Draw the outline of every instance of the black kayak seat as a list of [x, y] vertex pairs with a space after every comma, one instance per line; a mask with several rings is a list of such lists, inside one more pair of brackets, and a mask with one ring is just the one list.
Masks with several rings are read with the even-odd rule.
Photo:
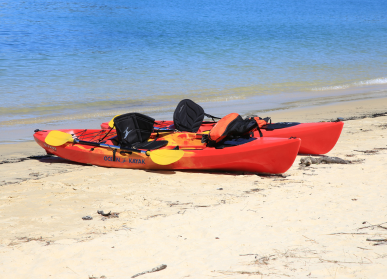
[[202, 107], [189, 99], [185, 99], [180, 101], [175, 110], [173, 116], [174, 125], [176, 130], [181, 131], [188, 132], [192, 132], [196, 133], [199, 129], [203, 121], [204, 117], [204, 111]]
[[149, 116], [138, 113], [127, 113], [114, 118], [114, 125], [116, 128], [117, 135], [116, 139], [119, 144], [121, 148], [125, 148], [146, 149], [148, 150], [157, 149], [167, 145], [169, 141], [148, 141], [152, 133], [155, 120]]
[[174, 128], [179, 131], [186, 132], [191, 132], [196, 133], [199, 129], [203, 122], [204, 116], [214, 119], [221, 119], [219, 118], [205, 113], [203, 108], [199, 105], [193, 101], [189, 99], [184, 99], [180, 101], [175, 110], [173, 116]]

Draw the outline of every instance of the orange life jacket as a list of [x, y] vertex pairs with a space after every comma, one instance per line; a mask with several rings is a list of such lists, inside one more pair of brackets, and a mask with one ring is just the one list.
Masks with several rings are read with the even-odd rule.
[[243, 118], [239, 114], [235, 113], [230, 113], [224, 117], [219, 120], [209, 132], [208, 139], [209, 143], [218, 143], [227, 137], [238, 137], [245, 136], [257, 129], [258, 125], [257, 121], [253, 118], [243, 120]]
[[268, 124], [266, 123], [268, 122], [263, 119], [259, 117], [254, 117], [254, 118], [256, 121], [259, 127], [260, 128], [261, 128], [265, 125]]

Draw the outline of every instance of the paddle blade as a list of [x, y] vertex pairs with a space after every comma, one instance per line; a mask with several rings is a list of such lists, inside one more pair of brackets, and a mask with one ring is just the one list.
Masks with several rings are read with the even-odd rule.
[[45, 139], [45, 141], [48, 145], [55, 146], [59, 146], [64, 144], [68, 142], [73, 142], [74, 140], [72, 137], [72, 135], [59, 131], [53, 131], [49, 132]]
[[114, 119], [118, 116], [120, 115], [117, 115], [113, 117], [108, 124], [110, 128], [114, 128]]
[[180, 150], [167, 150], [163, 149], [165, 150], [160, 150], [150, 151], [150, 157], [153, 162], [160, 165], [168, 165], [178, 161], [179, 160], [183, 157], [184, 153], [184, 151]]

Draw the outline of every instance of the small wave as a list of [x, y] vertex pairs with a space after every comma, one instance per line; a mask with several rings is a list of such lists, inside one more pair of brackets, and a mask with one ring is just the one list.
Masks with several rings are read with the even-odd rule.
[[387, 84], [387, 78], [379, 78], [375, 79], [364, 81], [358, 82], [354, 84], [356, 85], [365, 85], [382, 84]]
[[320, 91], [337, 90], [346, 89], [352, 87], [368, 85], [387, 84], [387, 78], [379, 78], [375, 79], [367, 80], [364, 81], [356, 82], [349, 84], [340, 85], [334, 86], [320, 87], [316, 88], [312, 88], [312, 91]]
[[332, 86], [324, 87], [316, 88], [312, 88], [312, 91], [321, 91], [336, 90], [345, 89], [350, 87], [350, 85], [340, 85], [338, 86]]

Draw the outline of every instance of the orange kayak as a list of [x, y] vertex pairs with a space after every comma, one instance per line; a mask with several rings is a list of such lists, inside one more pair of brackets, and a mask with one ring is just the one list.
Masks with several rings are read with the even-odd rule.
[[[75, 129], [59, 130], [70, 135], [78, 141], [83, 143], [67, 142], [59, 146], [52, 146], [45, 141], [50, 130], [37, 130], [34, 135], [35, 141], [50, 154], [76, 162], [106, 167], [139, 169], [170, 170], [210, 170], [233, 171], [244, 171], [248, 172], [277, 174], [286, 172], [292, 165], [297, 155], [301, 142], [299, 138], [276, 138], [270, 137], [252, 138], [247, 142], [240, 145], [219, 149], [212, 147], [206, 147], [201, 141], [201, 136], [195, 133], [160, 132], [156, 139], [155, 135], [149, 140], [159, 140], [168, 141], [168, 145], [156, 150], [172, 151], [178, 147], [184, 154], [179, 160], [167, 165], [160, 165], [144, 152], [140, 153], [134, 152], [124, 152], [115, 145], [114, 139], [116, 135], [115, 130]], [[104, 146], [91, 146], [100, 144]]]

